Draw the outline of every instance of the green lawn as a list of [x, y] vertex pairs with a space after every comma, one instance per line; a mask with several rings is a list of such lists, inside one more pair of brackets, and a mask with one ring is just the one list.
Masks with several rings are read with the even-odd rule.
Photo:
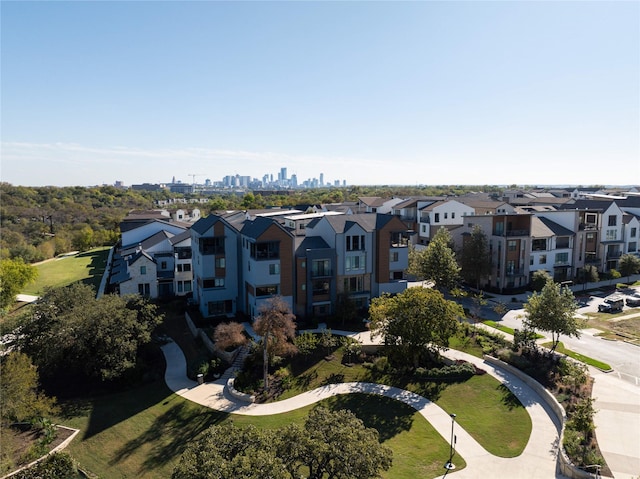
[[361, 365], [347, 366], [341, 363], [343, 349], [338, 349], [334, 354], [335, 358], [330, 361], [323, 359], [313, 363], [304, 370], [294, 371], [295, 376], [291, 383], [291, 388], [285, 391], [278, 399], [284, 399], [329, 383], [360, 381], [381, 383], [391, 385], [414, 392], [432, 400], [447, 412], [455, 412], [460, 418], [460, 424], [484, 447], [493, 454], [502, 457], [513, 457], [518, 455], [524, 450], [531, 431], [531, 421], [526, 411], [515, 396], [510, 393], [499, 381], [487, 374], [473, 377], [467, 381], [450, 383], [434, 382], [419, 383], [410, 378], [389, 374], [375, 373]]
[[59, 258], [39, 264], [35, 266], [38, 271], [38, 277], [35, 282], [30, 284], [25, 287], [21, 293], [35, 295], [40, 295], [43, 291], [45, 287], [55, 287], [66, 286], [75, 282], [81, 281], [93, 285], [96, 291], [99, 285], [106, 266], [106, 262], [110, 247], [102, 247], [73, 256]]
[[[505, 333], [512, 335], [514, 335], [515, 331], [514, 329], [503, 325], [498, 322], [490, 320], [485, 320], [481, 322], [488, 326], [496, 329]], [[540, 339], [544, 337], [544, 336], [536, 333], [535, 335], [535, 339]]]
[[[81, 434], [73, 441], [68, 450], [84, 469], [103, 478], [168, 478], [186, 445], [209, 426], [230, 420], [241, 426], [254, 423], [257, 427], [274, 428], [293, 422], [303, 422], [311, 406], [284, 414], [262, 417], [230, 415], [213, 411], [190, 402], [170, 392], [162, 382], [154, 382], [134, 390], [84, 401], [64, 404], [64, 412], [58, 420], [63, 424], [81, 429]], [[449, 453], [449, 443], [437, 433], [427, 421], [409, 406], [387, 398], [355, 394], [331, 398], [319, 404], [335, 409], [350, 409], [369, 426], [380, 430], [380, 439], [394, 451], [394, 465], [382, 476], [389, 479], [412, 479], [416, 477], [434, 477], [441, 473]], [[459, 469], [465, 466], [463, 459], [456, 455], [454, 462]]]
[[[609, 371], [612, 369], [610, 365], [601, 361], [583, 355], [570, 350], [566, 348], [562, 342], [559, 342], [555, 350], [559, 353], [564, 354], [570, 357], [579, 361], [597, 368], [603, 371]], [[541, 345], [550, 349], [552, 346], [552, 342], [548, 342]]]

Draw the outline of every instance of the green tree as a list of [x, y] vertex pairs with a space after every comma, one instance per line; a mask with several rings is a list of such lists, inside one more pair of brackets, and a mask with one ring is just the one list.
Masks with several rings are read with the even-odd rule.
[[581, 271], [582, 279], [584, 283], [595, 282], [599, 282], [599, 276], [598, 271], [596, 267], [592, 265], [586, 265]]
[[533, 290], [538, 292], [541, 291], [548, 281], [552, 281], [552, 278], [549, 273], [544, 269], [534, 271], [532, 275], [531, 286]]
[[262, 337], [261, 341], [263, 354], [263, 372], [264, 388], [268, 390], [269, 384], [268, 380], [269, 362], [274, 355], [279, 355], [284, 356], [294, 354], [297, 350], [295, 346], [292, 342], [295, 337], [295, 315], [293, 315], [288, 304], [278, 295], [267, 300], [259, 309], [259, 314], [254, 323], [253, 327], [256, 333]]
[[378, 431], [372, 428], [366, 428], [361, 420], [348, 410], [331, 411], [322, 407], [317, 407], [310, 412], [303, 429], [296, 424], [284, 427], [278, 435], [279, 441], [278, 448], [291, 478], [303, 477], [303, 471], [308, 471], [307, 479], [333, 478], [338, 479], [367, 479], [380, 477], [380, 472], [388, 470], [392, 463], [392, 450], [380, 444]]
[[17, 351], [12, 351], [0, 358], [0, 365], [2, 372], [2, 379], [0, 383], [0, 416], [3, 424], [6, 425], [16, 421], [20, 422], [48, 416], [55, 412], [55, 399], [48, 397], [38, 390], [38, 384], [39, 380], [37, 370], [27, 355]]
[[523, 306], [526, 312], [525, 323], [529, 328], [550, 332], [552, 336], [552, 351], [556, 348], [562, 335], [580, 337], [580, 329], [583, 325], [583, 321], [575, 316], [578, 305], [572, 292], [568, 287], [560, 285], [549, 279], [540, 292], [534, 292]]
[[440, 291], [424, 288], [414, 287], [410, 288], [395, 296], [385, 295], [373, 299], [369, 311], [371, 322], [371, 331], [374, 336], [381, 335], [390, 352], [403, 362], [409, 361], [413, 367], [418, 367], [421, 359], [424, 355], [436, 353], [448, 347], [449, 338], [456, 333], [458, 326], [457, 318], [464, 317], [464, 312], [461, 306], [452, 301], [446, 300]]
[[491, 259], [488, 240], [482, 229], [479, 225], [475, 225], [470, 235], [464, 238], [461, 253], [461, 274], [468, 283], [475, 285], [476, 289], [480, 289], [480, 283], [482, 279], [489, 275], [491, 271]]
[[460, 269], [457, 263], [453, 249], [450, 235], [445, 227], [441, 227], [431, 240], [428, 246], [424, 249], [419, 251], [412, 248], [409, 255], [409, 265], [408, 272], [415, 275], [419, 278], [433, 281], [438, 289], [443, 290], [453, 288], [458, 280]]
[[594, 399], [590, 397], [583, 397], [575, 405], [568, 421], [567, 426], [581, 433], [583, 437], [582, 439], [583, 451], [583, 463], [584, 465], [586, 455], [591, 437], [591, 435], [595, 429], [595, 426], [593, 422], [593, 417], [596, 411], [593, 406]]
[[618, 266], [620, 274], [627, 277], [627, 282], [630, 282], [630, 276], [639, 272], [640, 270], [640, 259], [634, 255], [630, 254], [625, 254], [621, 256]]
[[4, 259], [0, 260], [0, 310], [7, 310], [15, 301], [16, 297], [25, 286], [36, 279], [38, 274], [37, 269], [30, 265], [24, 263], [23, 259]]
[[313, 479], [331, 478], [338, 479], [371, 479], [380, 477], [380, 472], [388, 470], [392, 462], [392, 450], [380, 444], [378, 433], [375, 429], [365, 427], [361, 420], [349, 411], [344, 410], [333, 412], [319, 406], [311, 411], [303, 426], [292, 424], [276, 430], [260, 430], [252, 425], [242, 428], [229, 423], [209, 428], [200, 438], [188, 445], [172, 475], [172, 479], [225, 479], [233, 477], [252, 479], [298, 479], [302, 477]]
[[138, 348], [151, 340], [151, 331], [162, 321], [162, 316], [158, 314], [156, 306], [139, 296], [121, 297], [114, 295], [105, 295], [95, 300], [93, 288], [78, 282], [67, 287], [49, 289], [33, 307], [30, 312], [21, 319], [16, 336], [16, 346], [30, 357], [44, 376], [80, 376], [101, 380], [115, 379], [135, 366]]

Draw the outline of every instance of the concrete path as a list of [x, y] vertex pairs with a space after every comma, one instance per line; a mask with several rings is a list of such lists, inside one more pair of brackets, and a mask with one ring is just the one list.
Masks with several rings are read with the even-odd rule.
[[[451, 350], [444, 354], [454, 359], [463, 359], [477, 365], [502, 382], [521, 400], [532, 420], [532, 433], [523, 454], [512, 459], [499, 458], [490, 454], [456, 423], [454, 430], [457, 439], [456, 450], [467, 462], [467, 467], [460, 471], [452, 471], [448, 473], [460, 479], [475, 479], [481, 477], [512, 479], [544, 479], [565, 477], [556, 473], [556, 462], [559, 425], [552, 420], [553, 414], [549, 411], [535, 392], [520, 380], [504, 371], [489, 365], [482, 360], [461, 352]], [[450, 441], [451, 429], [451, 418], [448, 413], [427, 399], [411, 392], [383, 385], [367, 383], [347, 383], [324, 386], [289, 399], [266, 404], [250, 404], [238, 401], [229, 395], [222, 380], [200, 385], [186, 377], [186, 361], [180, 347], [172, 342], [161, 347], [167, 362], [165, 380], [169, 388], [185, 398], [207, 407], [229, 413], [258, 416], [283, 413], [309, 405], [331, 396], [358, 392], [384, 395], [403, 402], [411, 406], [427, 419], [446, 441]]]

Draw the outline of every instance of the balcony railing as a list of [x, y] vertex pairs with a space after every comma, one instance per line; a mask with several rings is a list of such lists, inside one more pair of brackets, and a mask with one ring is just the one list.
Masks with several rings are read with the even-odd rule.
[[618, 252], [620, 251], [617, 252], [607, 253], [606, 258], [608, 260], [614, 259], [618, 259], [622, 256], [622, 252]]

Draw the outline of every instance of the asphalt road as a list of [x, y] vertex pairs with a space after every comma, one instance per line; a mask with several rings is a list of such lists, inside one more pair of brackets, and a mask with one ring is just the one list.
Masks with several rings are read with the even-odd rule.
[[[613, 374], [624, 380], [640, 386], [640, 346], [633, 345], [622, 341], [607, 340], [594, 335], [598, 331], [588, 328], [583, 330], [580, 338], [561, 336], [560, 340], [570, 350], [604, 362], [612, 366], [614, 370]], [[522, 329], [522, 317], [524, 313], [523, 309], [508, 311], [498, 322], [514, 329]], [[578, 314], [583, 314], [587, 312], [597, 312], [598, 305], [602, 303], [604, 298], [597, 296], [591, 296], [587, 298], [581, 298], [582, 307], [577, 310]], [[624, 311], [630, 309], [625, 306]]]

